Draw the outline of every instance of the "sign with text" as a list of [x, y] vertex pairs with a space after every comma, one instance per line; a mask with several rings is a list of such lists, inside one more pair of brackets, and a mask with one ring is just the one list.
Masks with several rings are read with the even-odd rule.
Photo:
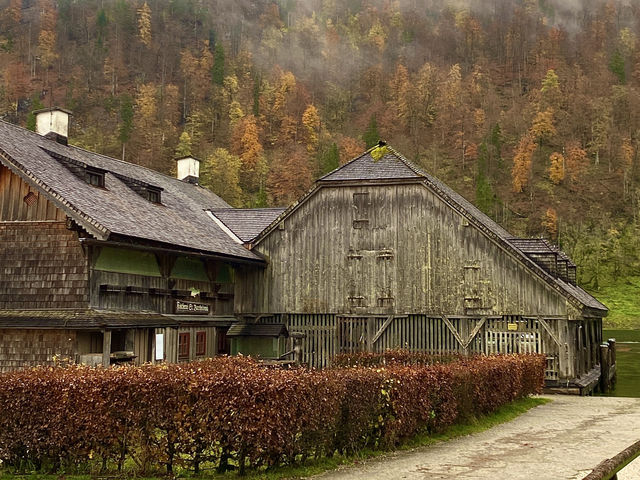
[[516, 323], [507, 323], [508, 331], [517, 331], [518, 329], [518, 324]]
[[179, 299], [176, 303], [176, 313], [181, 314], [202, 314], [204, 315], [209, 314], [210, 306], [206, 304], [179, 301]]

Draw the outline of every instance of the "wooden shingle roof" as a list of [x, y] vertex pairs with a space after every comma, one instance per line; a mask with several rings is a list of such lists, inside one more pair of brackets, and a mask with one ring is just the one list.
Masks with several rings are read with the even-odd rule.
[[94, 330], [106, 328], [150, 327], [177, 327], [178, 323], [176, 320], [160, 314], [148, 312], [127, 312], [119, 311], [115, 312], [109, 311], [88, 309], [86, 310], [0, 310], [0, 328], [29, 328], [56, 329], [63, 328], [89, 330]]
[[250, 242], [255, 238], [281, 214], [285, 211], [285, 208], [263, 208], [247, 209], [225, 208], [210, 209], [212, 214], [244, 242]]
[[248, 324], [244, 323], [234, 325], [229, 329], [226, 335], [227, 337], [248, 336], [276, 337], [283, 336], [288, 336], [288, 331], [286, 326], [282, 323], [274, 324]]
[[[134, 241], [152, 242], [243, 260], [262, 262], [259, 257], [234, 241], [209, 217], [206, 210], [213, 208], [228, 208], [229, 205], [212, 192], [202, 187], [181, 181], [150, 169], [71, 146], [66, 146], [32, 132], [0, 120], [0, 162], [33, 186], [45, 193], [61, 209], [96, 238], [103, 240], [126, 237]], [[93, 168], [106, 171], [104, 188], [92, 186], [71, 171], [68, 165]], [[162, 192], [161, 204], [152, 203], [136, 192], [135, 188], [146, 185], [155, 187]]]

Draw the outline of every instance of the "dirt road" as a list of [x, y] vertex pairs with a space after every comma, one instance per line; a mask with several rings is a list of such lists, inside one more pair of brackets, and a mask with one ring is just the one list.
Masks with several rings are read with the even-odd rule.
[[[514, 420], [481, 433], [463, 437], [432, 446], [393, 454], [352, 467], [344, 468], [314, 477], [319, 480], [447, 479], [536, 480], [579, 480], [589, 473], [598, 463], [613, 456], [640, 439], [640, 399], [604, 397], [549, 396], [554, 402], [533, 409]], [[619, 473], [619, 480], [640, 480], [640, 458]]]

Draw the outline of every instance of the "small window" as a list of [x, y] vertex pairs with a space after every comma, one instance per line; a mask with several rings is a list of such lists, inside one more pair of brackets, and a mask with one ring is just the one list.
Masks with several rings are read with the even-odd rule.
[[88, 169], [86, 171], [86, 180], [88, 184], [98, 187], [105, 187], [105, 177], [104, 172]]
[[189, 359], [190, 343], [190, 334], [185, 332], [179, 334], [178, 343], [178, 359]]
[[204, 331], [200, 331], [196, 333], [196, 355], [199, 356], [204, 356], [206, 353], [206, 332]]
[[161, 193], [159, 190], [148, 188], [147, 191], [146, 197], [150, 202], [160, 204], [161, 202]]
[[354, 211], [353, 228], [359, 229], [364, 228], [368, 228], [369, 224], [369, 210], [370, 206], [369, 199], [369, 194], [370, 193], [366, 192], [353, 193], [353, 205]]

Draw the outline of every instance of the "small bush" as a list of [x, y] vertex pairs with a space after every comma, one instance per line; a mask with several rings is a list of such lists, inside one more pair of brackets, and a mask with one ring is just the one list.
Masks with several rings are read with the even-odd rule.
[[19, 469], [25, 464], [42, 471], [63, 469], [68, 471], [92, 465], [103, 470], [121, 470], [126, 463], [142, 473], [163, 470], [172, 472], [177, 465], [198, 472], [204, 463], [222, 470], [266, 467], [294, 463], [304, 458], [356, 452], [364, 448], [388, 448], [422, 431], [439, 431], [460, 420], [493, 411], [501, 405], [542, 390], [544, 374], [544, 356], [518, 355], [448, 359], [448, 363], [436, 363], [434, 358], [395, 351], [376, 357], [369, 355], [341, 359], [336, 363], [366, 365], [317, 370], [299, 368], [285, 370], [264, 367], [250, 358], [224, 357], [187, 364], [112, 368], [108, 369], [73, 366], [62, 368], [38, 368], [0, 375], [0, 461]]

